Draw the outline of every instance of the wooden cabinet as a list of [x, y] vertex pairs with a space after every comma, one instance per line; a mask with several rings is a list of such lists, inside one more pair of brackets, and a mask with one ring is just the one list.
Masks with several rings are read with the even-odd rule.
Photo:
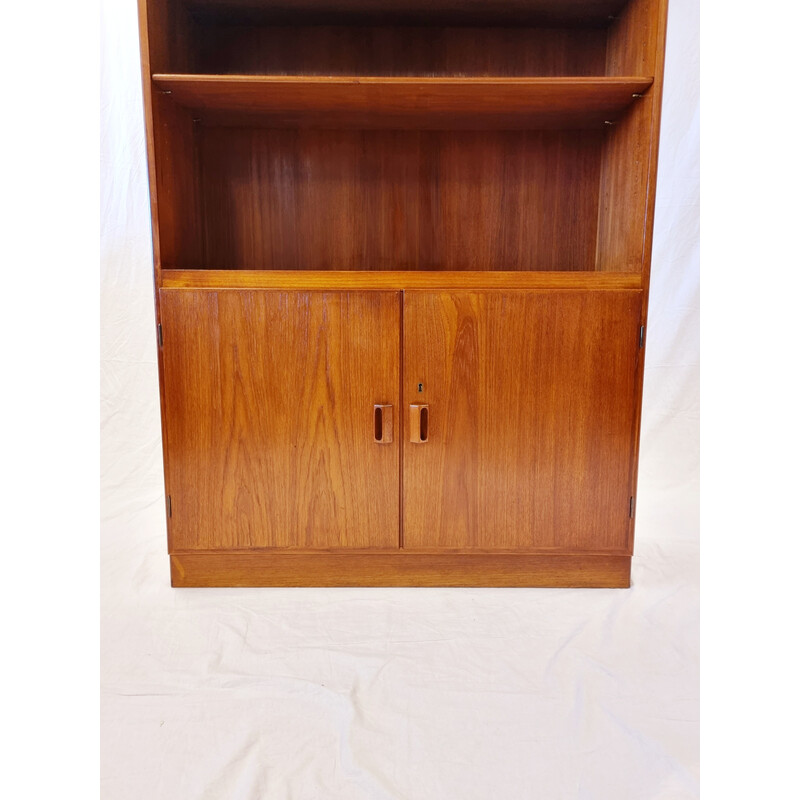
[[353, 0], [139, 0], [151, 191], [169, 553], [173, 585], [398, 585], [625, 586], [629, 585], [667, 0], [403, 0], [390, 4]]

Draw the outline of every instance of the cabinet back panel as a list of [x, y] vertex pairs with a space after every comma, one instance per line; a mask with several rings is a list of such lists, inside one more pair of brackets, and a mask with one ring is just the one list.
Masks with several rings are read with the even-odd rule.
[[409, 270], [420, 269], [479, 270], [594, 270], [603, 131], [383, 131], [199, 128], [204, 268], [217, 269]]
[[194, 72], [229, 74], [424, 76], [587, 76], [605, 75], [606, 31], [597, 29], [553, 30], [533, 28], [306, 26], [197, 25]]
[[[268, 21], [318, 23], [327, 21], [412, 23], [423, 24], [451, 23], [469, 25], [492, 24], [564, 24], [600, 27], [607, 25], [610, 17], [616, 15], [625, 4], [625, 0], [349, 0], [174, 0], [196, 17], [212, 20], [223, 20], [235, 17], [245, 22], [256, 23]], [[149, 0], [154, 3], [167, 0]]]

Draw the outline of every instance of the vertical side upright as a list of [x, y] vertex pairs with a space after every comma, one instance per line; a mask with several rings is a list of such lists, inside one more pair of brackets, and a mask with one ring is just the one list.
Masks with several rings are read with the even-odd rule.
[[643, 272], [646, 277], [649, 273], [663, 75], [663, 67], [667, 0], [631, 0], [610, 28], [608, 36], [606, 74], [610, 76], [629, 75], [654, 76], [654, 83], [621, 120], [609, 128], [603, 150], [596, 259], [596, 270]]
[[153, 118], [151, 49], [156, 50], [155, 61], [159, 60], [157, 43], [151, 48], [151, 20], [155, 38], [155, 32], [163, 26], [163, 7], [153, 0], [138, 0], [138, 12], [142, 77], [143, 101], [151, 211], [153, 250], [156, 288], [160, 285], [159, 276], [160, 254], [158, 216], [158, 201], [154, 136], [154, 122]]
[[405, 344], [404, 335], [405, 292], [401, 290], [398, 294], [399, 304], [399, 342], [398, 365], [398, 412], [396, 416], [397, 433], [399, 442], [398, 467], [398, 545], [400, 549], [404, 549], [404, 483], [403, 462], [406, 429], [405, 422], [404, 358]]
[[[164, 472], [166, 503], [169, 503], [169, 488], [167, 477], [169, 473], [168, 454], [165, 442], [167, 441], [163, 354], [162, 350], [163, 332], [160, 320], [159, 290], [161, 285], [161, 258], [159, 228], [158, 201], [152, 92], [152, 68], [151, 51], [155, 50], [156, 64], [160, 56], [158, 43], [151, 47], [151, 27], [154, 33], [163, 27], [163, 7], [152, 1], [152, 8], [147, 0], [138, 0], [138, 16], [142, 77], [143, 104], [150, 203], [153, 256], [154, 300], [155, 319], [157, 334], [157, 365], [159, 381], [160, 415], [162, 451], [162, 464]], [[169, 541], [169, 509], [165, 508], [167, 531]]]
[[164, 95], [155, 96], [151, 74], [173, 67], [188, 69], [190, 48], [187, 39], [189, 27], [176, 25], [177, 14], [187, 15], [187, 11], [172, 0], [138, 0], [138, 10], [144, 115], [152, 232], [155, 321], [158, 332], [157, 345], [163, 461], [167, 496], [169, 496], [167, 435], [161, 317], [159, 297], [162, 265], [174, 266], [190, 264], [197, 256], [200, 224], [196, 179], [197, 171], [195, 134], [191, 120], [191, 112], [176, 106]]
[[[606, 75], [653, 75], [654, 82], [651, 88], [618, 124], [610, 127], [604, 144], [600, 189], [600, 206], [595, 269], [600, 270], [641, 272], [643, 292], [641, 326], [647, 325], [657, 170], [663, 85], [668, 0], [631, 0], [608, 31]], [[637, 487], [646, 333], [640, 343], [635, 392], [635, 411], [632, 423], [634, 443], [631, 459], [632, 491], [635, 497]], [[630, 527], [629, 548], [633, 547], [634, 519]]]
[[184, 7], [170, 0], [139, 0], [139, 16], [143, 90], [153, 233], [153, 246], [156, 287], [160, 287], [160, 272], [162, 267], [198, 267], [201, 250], [196, 130], [192, 111], [175, 104], [168, 95], [154, 87], [151, 78], [152, 73], [164, 70], [188, 69], [190, 65], [188, 38], [192, 29]]

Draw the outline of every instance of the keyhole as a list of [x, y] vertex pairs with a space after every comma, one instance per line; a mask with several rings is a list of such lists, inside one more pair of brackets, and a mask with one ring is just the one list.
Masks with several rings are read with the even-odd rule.
[[423, 392], [423, 383], [418, 383], [418, 391], [419, 393]]

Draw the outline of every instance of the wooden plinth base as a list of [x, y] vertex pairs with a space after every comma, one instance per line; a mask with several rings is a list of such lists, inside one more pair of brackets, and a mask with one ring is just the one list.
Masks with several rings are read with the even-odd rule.
[[171, 555], [171, 577], [173, 587], [351, 587], [360, 586], [383, 587], [423, 586], [432, 587], [565, 587], [626, 588], [630, 586], [630, 555], [431, 554], [405, 553], [350, 554], [346, 553], [253, 553], [198, 553]]

